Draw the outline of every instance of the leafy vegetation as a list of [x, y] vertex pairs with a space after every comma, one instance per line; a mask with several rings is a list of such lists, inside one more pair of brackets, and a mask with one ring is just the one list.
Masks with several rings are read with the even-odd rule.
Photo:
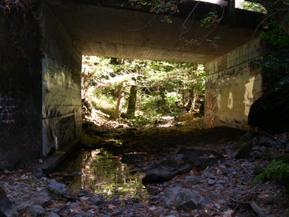
[[265, 170], [255, 177], [255, 181], [257, 182], [264, 181], [275, 181], [280, 182], [285, 185], [288, 192], [289, 192], [289, 164], [284, 162], [280, 160], [274, 160], [264, 169]]
[[[159, 14], [174, 14], [179, 12], [178, 6], [183, 3], [190, 1], [182, 0], [152, 0], [154, 1], [146, 0], [129, 0], [132, 4], [133, 5], [137, 7], [142, 7], [149, 8], [151, 12]], [[254, 2], [248, 1], [244, 1], [243, 8], [243, 9], [256, 12], [263, 13], [267, 13], [267, 11], [262, 4]], [[288, 4], [288, 0], [282, 0], [283, 4]], [[210, 13], [209, 16], [210, 18]]]
[[213, 26], [213, 25], [218, 23], [220, 18], [218, 16], [217, 12], [213, 11], [212, 11], [208, 13], [206, 17], [201, 20], [201, 27], [205, 27], [208, 28]]
[[179, 4], [185, 1], [181, 0], [152, 0], [154, 1], [146, 0], [130, 0], [130, 2], [134, 5], [138, 7], [149, 7], [151, 12], [157, 13], [160, 14], [166, 13], [173, 14], [179, 12], [178, 8], [178, 4]]
[[141, 125], [156, 122], [161, 116], [170, 115], [176, 117], [182, 112], [188, 112], [195, 113], [200, 111], [204, 98], [206, 74], [202, 65], [198, 65], [183, 63], [175, 63], [160, 61], [121, 59], [94, 57], [84, 57], [84, 66], [82, 76], [82, 98], [86, 100], [95, 109], [99, 110], [114, 119], [121, 119], [119, 118], [130, 119], [134, 124]]
[[266, 14], [267, 12], [267, 11], [261, 4], [247, 1], [245, 1], [243, 5], [243, 9], [256, 12], [262, 13]]
[[261, 39], [262, 39], [269, 45], [274, 48], [288, 48], [289, 46], [289, 38], [288, 34], [284, 31], [282, 27], [281, 27], [275, 23], [271, 23], [269, 26], [269, 30], [261, 33]]

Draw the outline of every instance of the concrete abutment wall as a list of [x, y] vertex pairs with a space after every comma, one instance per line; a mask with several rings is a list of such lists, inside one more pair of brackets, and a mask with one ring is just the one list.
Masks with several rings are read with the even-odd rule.
[[205, 120], [208, 127], [223, 126], [242, 128], [248, 128], [248, 116], [250, 108], [254, 101], [261, 97], [262, 93], [262, 76], [261, 67], [259, 63], [262, 56], [261, 49], [262, 45], [260, 39], [255, 39], [205, 65], [209, 75], [207, 86], [205, 112]]
[[9, 13], [2, 13], [0, 10], [0, 170], [4, 168], [13, 168], [16, 166], [23, 166], [30, 160], [39, 158], [41, 155], [41, 63], [40, 40], [40, 31], [38, 23], [31, 12], [25, 12], [12, 9]]
[[[63, 19], [59, 19], [60, 14], [44, 2], [38, 10], [36, 19], [32, 12], [26, 12], [25, 16], [17, 10], [8, 15], [0, 12], [0, 71], [1, 75], [0, 90], [0, 169], [18, 165], [26, 161], [45, 157], [56, 151], [65, 149], [65, 145], [69, 146], [80, 138], [82, 120], [81, 113], [81, 53], [74, 44], [73, 36], [68, 28], [68, 24], [74, 27], [73, 23], [63, 23]], [[247, 126], [247, 116], [251, 105], [262, 93], [262, 86], [260, 69], [254, 65], [254, 61], [261, 57], [259, 50], [260, 44], [259, 40], [254, 40], [207, 64], [207, 69], [210, 75], [206, 100], [206, 120], [209, 127], [224, 125], [235, 127]], [[153, 44], [162, 39], [157, 33], [150, 36]], [[170, 40], [163, 45], [154, 54], [161, 53], [169, 44]], [[187, 50], [187, 54], [194, 56], [194, 51]], [[121, 12], [121, 16], [128, 20], [125, 13]], [[97, 34], [98, 28], [94, 28], [93, 34]], [[169, 58], [171, 53], [163, 52]], [[165, 30], [171, 30], [167, 24]], [[111, 26], [104, 28], [110, 31]], [[124, 35], [123, 41], [129, 36]], [[143, 16], [139, 14], [141, 21]], [[104, 18], [105, 13], [101, 13]], [[152, 50], [148, 47], [148, 51]]]
[[65, 145], [70, 145], [80, 139], [82, 117], [81, 116], [81, 90], [80, 86], [81, 82], [81, 53], [74, 48], [72, 39], [61, 22], [53, 13], [47, 5], [43, 4], [38, 10], [33, 12], [29, 10], [25, 11], [13, 9], [7, 13], [0, 11], [0, 72], [1, 76], [0, 83], [0, 170], [23, 166], [27, 163], [47, 156], [50, 152], [63, 149]]
[[43, 50], [42, 69], [42, 131], [43, 139], [42, 143], [43, 149], [42, 148], [44, 157], [53, 150], [59, 150], [64, 148], [64, 145], [71, 145], [70, 143], [76, 142], [80, 136], [82, 119], [81, 112], [81, 74], [82, 54], [73, 46], [73, 41], [69, 33], [57, 17], [49, 7], [50, 6], [44, 4], [42, 10], [42, 22], [43, 37], [42, 46]]

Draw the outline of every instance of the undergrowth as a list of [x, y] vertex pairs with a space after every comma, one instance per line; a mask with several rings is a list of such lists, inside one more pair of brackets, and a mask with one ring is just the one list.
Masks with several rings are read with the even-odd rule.
[[288, 194], [289, 192], [289, 164], [284, 162], [280, 160], [273, 160], [260, 174], [255, 177], [254, 181], [256, 182], [273, 181], [278, 182], [284, 185], [285, 185]]

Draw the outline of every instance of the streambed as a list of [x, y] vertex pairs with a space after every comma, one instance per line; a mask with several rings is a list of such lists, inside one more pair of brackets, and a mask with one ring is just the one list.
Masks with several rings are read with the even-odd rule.
[[142, 182], [143, 174], [135, 171], [126, 164], [121, 161], [122, 160], [120, 156], [116, 156], [102, 149], [84, 150], [83, 148], [78, 155], [66, 161], [64, 165], [62, 165], [54, 175], [55, 175], [57, 179], [67, 184], [71, 193], [76, 194], [83, 190], [102, 195], [109, 199], [116, 197], [122, 199], [131, 198], [135, 198], [143, 201], [147, 201], [148, 194], [146, 189]]

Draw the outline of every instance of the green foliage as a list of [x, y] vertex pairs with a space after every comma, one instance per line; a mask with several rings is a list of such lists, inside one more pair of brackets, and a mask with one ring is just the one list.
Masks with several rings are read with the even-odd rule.
[[160, 114], [166, 115], [167, 114], [177, 115], [180, 111], [181, 110], [177, 107], [176, 106], [176, 102], [180, 101], [181, 99], [181, 95], [175, 92], [168, 92], [163, 95], [150, 95], [142, 97], [142, 99], [141, 110], [145, 113], [151, 113], [151, 111], [154, 111]]
[[118, 118], [120, 116], [124, 118], [131, 118], [126, 115], [128, 106], [128, 100], [130, 97], [130, 92], [131, 86], [137, 86], [136, 117], [131, 120], [132, 123], [138, 125], [150, 123], [154, 123], [161, 115], [170, 115], [177, 116], [181, 111], [181, 106], [184, 106], [184, 99], [191, 98], [195, 95], [203, 97], [205, 89], [206, 74], [203, 65], [197, 65], [185, 63], [177, 63], [161, 61], [123, 59], [93, 57], [84, 57], [84, 64], [82, 76], [82, 97], [92, 104], [92, 107], [105, 113], [114, 118]]
[[274, 23], [271, 23], [269, 27], [269, 31], [263, 32], [261, 34], [261, 39], [263, 39], [266, 43], [274, 48], [288, 48], [289, 46], [289, 37], [287, 33], [278, 25]]
[[90, 101], [90, 102], [93, 107], [94, 108], [101, 111], [102, 112], [109, 115], [109, 116], [114, 118], [115, 116], [115, 102], [113, 98], [109, 94], [105, 94], [105, 95], [100, 93], [96, 93], [96, 97], [93, 97]]
[[269, 55], [263, 58], [262, 63], [263, 76], [266, 78], [273, 80], [277, 80], [283, 77], [284, 75], [289, 73], [289, 64], [287, 55], [287, 51], [285, 51], [284, 54], [282, 52], [278, 53], [275, 55]]
[[134, 118], [129, 120], [129, 121], [132, 125], [136, 127], [140, 127], [149, 126], [155, 123], [160, 119], [161, 115], [155, 111], [152, 110], [147, 113], [144, 113], [144, 115], [140, 115], [135, 117]]
[[137, 0], [129, 0], [132, 4], [138, 7], [149, 7], [150, 11], [154, 13], [161, 14], [174, 14], [178, 12], [178, 4], [183, 1], [177, 0]]
[[274, 160], [264, 169], [265, 170], [255, 177], [254, 181], [258, 182], [263, 181], [276, 181], [280, 182], [285, 185], [287, 190], [289, 191], [289, 164], [284, 162], [280, 160]]
[[206, 16], [206, 17], [201, 20], [201, 27], [209, 28], [218, 23], [218, 16], [217, 12], [213, 11], [211, 12], [209, 12]]
[[267, 12], [267, 11], [261, 4], [253, 2], [245, 1], [243, 7], [243, 9], [255, 12], [263, 13], [266, 14]]

